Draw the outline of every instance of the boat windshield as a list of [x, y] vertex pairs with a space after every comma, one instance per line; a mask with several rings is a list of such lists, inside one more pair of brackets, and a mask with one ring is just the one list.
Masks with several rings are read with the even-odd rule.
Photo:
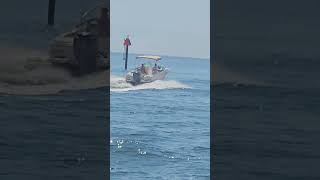
[[152, 74], [156, 73], [160, 71], [163, 71], [165, 69], [163, 65], [160, 65], [156, 63], [153, 64], [149, 62], [147, 63], [143, 63], [141, 64], [137, 67], [136, 67], [135, 71], [138, 72], [140, 72], [144, 74]]
[[152, 66], [153, 65], [149, 62], [145, 63], [142, 64], [146, 67]]
[[146, 63], [143, 63], [139, 65], [138, 64], [138, 68], [141, 68], [143, 64], [144, 67], [149, 68], [149, 67], [152, 68], [157, 66], [161, 67], [157, 64], [159, 63], [144, 62]]

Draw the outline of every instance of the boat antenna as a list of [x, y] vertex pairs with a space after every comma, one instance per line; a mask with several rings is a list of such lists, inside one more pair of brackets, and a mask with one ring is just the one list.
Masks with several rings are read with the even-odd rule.
[[125, 70], [127, 70], [127, 66], [128, 56], [128, 47], [131, 46], [131, 41], [130, 43], [129, 35], [126, 35], [128, 36], [124, 39], [124, 43], [123, 43], [125, 50], [124, 61], [125, 59]]

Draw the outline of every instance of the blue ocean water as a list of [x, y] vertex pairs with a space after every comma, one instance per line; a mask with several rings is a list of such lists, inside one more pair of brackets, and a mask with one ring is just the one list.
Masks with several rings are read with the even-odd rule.
[[319, 95], [319, 80], [315, 77], [319, 77], [319, 59], [308, 57], [283, 56], [285, 57], [258, 59], [251, 61], [239, 61], [215, 67], [224, 70], [224, 72], [214, 74], [220, 79], [214, 82], [212, 99], [214, 122], [214, 172], [215, 179], [279, 179], [283, 180], [296, 179], [319, 179], [318, 165], [319, 161], [319, 147], [318, 138], [320, 134], [319, 128], [319, 108], [320, 102]]
[[57, 94], [33, 96], [11, 95], [0, 94], [0, 127], [1, 132], [0, 137], [0, 179], [72, 179], [76, 180], [83, 179], [103, 179], [107, 161], [107, 157], [105, 154], [107, 144], [106, 132], [107, 132], [105, 119], [107, 110], [105, 104], [107, 100], [106, 94], [107, 88], [99, 88], [101, 89], [72, 91], [62, 92]]
[[[210, 171], [210, 108], [210, 68], [208, 59], [199, 59], [175, 57], [163, 57], [162, 64], [169, 68], [170, 71], [165, 81], [158, 81], [151, 83], [134, 87], [124, 82], [124, 63], [122, 53], [111, 53], [111, 76], [110, 119], [111, 129], [110, 152], [111, 179], [209, 179]], [[135, 55], [131, 54], [129, 57], [129, 69], [142, 62], [140, 60], [135, 60]]]

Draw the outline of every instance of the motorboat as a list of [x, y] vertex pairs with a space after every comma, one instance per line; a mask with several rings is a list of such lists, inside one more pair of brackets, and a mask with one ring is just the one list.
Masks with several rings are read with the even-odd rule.
[[158, 80], [164, 80], [169, 70], [165, 67], [163, 65], [159, 65], [159, 61], [161, 60], [161, 56], [147, 56], [143, 55], [141, 56], [137, 56], [136, 59], [148, 60], [155, 61], [153, 66], [153, 64], [149, 62], [147, 63], [143, 63], [131, 70], [127, 73], [125, 78], [127, 82], [133, 84], [131, 85], [136, 85], [145, 83], [149, 83]]
[[[49, 49], [49, 60], [52, 64], [75, 68], [85, 68], [89, 66], [85, 63], [81, 64], [80, 60], [85, 58], [89, 61], [95, 66], [97, 70], [102, 69], [109, 69], [109, 45], [108, 40], [109, 36], [108, 29], [108, 9], [103, 5], [99, 5], [95, 7], [88, 10], [82, 14], [80, 21], [72, 30], [64, 33], [54, 38], [50, 44]], [[78, 46], [76, 42], [80, 35], [82, 39], [82, 43], [78, 40]], [[90, 54], [90, 50], [92, 55], [88, 58], [87, 54]], [[89, 52], [83, 52], [83, 50], [87, 51]]]

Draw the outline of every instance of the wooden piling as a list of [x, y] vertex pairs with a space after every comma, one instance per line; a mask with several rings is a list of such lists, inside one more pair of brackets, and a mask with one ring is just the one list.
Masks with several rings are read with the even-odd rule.
[[49, 0], [48, 9], [48, 24], [49, 26], [53, 26], [54, 25], [55, 11], [55, 2], [57, 1], [53, 0]]

